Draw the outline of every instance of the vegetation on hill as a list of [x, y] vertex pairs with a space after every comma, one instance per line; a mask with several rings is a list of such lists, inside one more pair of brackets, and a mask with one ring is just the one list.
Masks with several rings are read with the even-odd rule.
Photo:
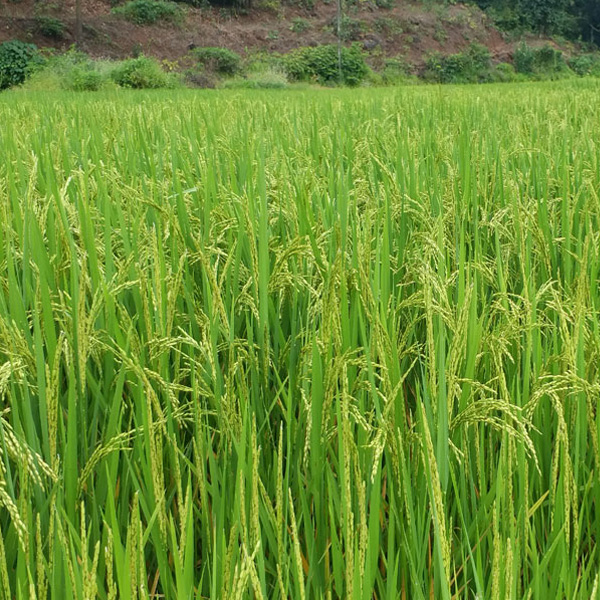
[[[562, 51], [568, 60], [577, 54], [594, 52], [600, 26], [598, 3], [584, 0], [479, 0], [470, 4], [433, 0], [404, 2], [399, 0], [258, 0], [251, 2], [175, 2], [168, 0], [83, 0], [83, 10], [76, 12], [70, 0], [53, 3], [48, 0], [20, 0], [0, 7], [0, 42], [15, 39], [64, 50], [77, 43], [78, 48], [96, 57], [129, 58], [144, 54], [173, 62], [182, 60], [191, 46], [224, 47], [246, 57], [259, 52], [285, 54], [302, 47], [341, 43], [346, 48], [358, 41], [367, 53], [367, 63], [380, 72], [388, 59], [403, 62], [412, 74], [422, 71], [431, 53], [446, 55], [464, 53], [470, 44], [481, 44], [490, 51], [492, 63], [510, 63], [520, 39], [533, 46], [551, 44]], [[74, 22], [77, 13], [83, 19], [85, 28]]]
[[551, 45], [532, 46], [522, 43], [516, 47], [512, 62], [493, 63], [490, 51], [484, 46], [474, 43], [461, 52], [449, 54], [438, 52], [430, 53], [417, 77], [406, 62], [396, 59], [384, 59], [376, 69], [369, 65], [369, 54], [356, 43], [348, 47], [338, 47], [334, 44], [298, 48], [286, 54], [273, 54], [245, 58], [226, 48], [204, 47], [194, 48], [179, 62], [160, 61], [143, 55], [120, 61], [96, 60], [74, 49], [62, 54], [41, 52], [34, 45], [12, 41], [0, 45], [0, 89], [15, 86], [25, 90], [57, 90], [96, 91], [113, 87], [144, 89], [190, 87], [285, 88], [299, 83], [316, 85], [383, 86], [423, 82], [444, 83], [485, 83], [570, 78], [589, 76], [600, 77], [600, 53], [579, 54], [568, 57]]

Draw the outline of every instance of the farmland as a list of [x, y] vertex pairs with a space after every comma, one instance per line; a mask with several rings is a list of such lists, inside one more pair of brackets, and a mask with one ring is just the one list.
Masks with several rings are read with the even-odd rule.
[[600, 317], [600, 80], [551, 83], [280, 92], [196, 91], [3, 94], [0, 106], [0, 599], [306, 599], [597, 598], [599, 585], [600, 489]]

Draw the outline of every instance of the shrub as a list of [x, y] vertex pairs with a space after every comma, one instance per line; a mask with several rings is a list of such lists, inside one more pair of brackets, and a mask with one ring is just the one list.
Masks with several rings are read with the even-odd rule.
[[174, 87], [176, 82], [174, 78], [165, 72], [156, 60], [145, 56], [126, 60], [119, 63], [112, 69], [111, 77], [120, 87], [139, 89], [152, 89]]
[[44, 36], [55, 39], [63, 39], [65, 31], [65, 26], [63, 22], [58, 19], [51, 17], [39, 17], [36, 19], [39, 32]]
[[294, 18], [290, 27], [290, 30], [295, 33], [302, 33], [306, 31], [311, 28], [311, 24], [308, 20], [301, 17], [296, 17], [298, 18]]
[[194, 57], [209, 71], [232, 76], [241, 71], [241, 57], [236, 53], [226, 48], [212, 47], [195, 48], [192, 52]]
[[472, 44], [466, 52], [447, 55], [436, 53], [431, 54], [426, 62], [426, 78], [440, 83], [472, 83], [485, 81], [490, 79], [491, 56], [487, 48], [478, 44]]
[[281, 4], [279, 0], [259, 0], [257, 7], [258, 9], [275, 14], [278, 14], [281, 9]]
[[98, 70], [92, 69], [74, 69], [71, 76], [70, 88], [76, 91], [97, 91], [102, 88], [105, 81], [104, 77]]
[[46, 60], [41, 68], [33, 69], [32, 75], [25, 84], [27, 89], [35, 90], [44, 89], [85, 91], [95, 91], [106, 87], [109, 83], [108, 70], [103, 63], [93, 60], [83, 52], [72, 49], [62, 54], [50, 55]]
[[112, 9], [112, 13], [123, 17], [129, 21], [139, 25], [144, 25], [153, 24], [160, 21], [173, 22], [180, 22], [183, 17], [183, 9], [174, 2], [163, 0], [131, 0], [125, 4]]
[[491, 73], [491, 81], [496, 82], [509, 82], [517, 80], [518, 78], [517, 74], [513, 65], [509, 63], [500, 63], [495, 66]]
[[[306, 47], [295, 50], [284, 56], [284, 64], [287, 75], [292, 80], [301, 81], [314, 80], [322, 84], [328, 84], [340, 81], [340, 73], [338, 59], [338, 49], [336, 45], [324, 45], [315, 47]], [[355, 44], [351, 48], [342, 47], [341, 60], [341, 81], [349, 86], [358, 85], [364, 78], [368, 72], [368, 68], [365, 62], [363, 54], [359, 46]]]
[[600, 55], [588, 54], [586, 55], [581, 55], [573, 57], [568, 61], [568, 65], [573, 72], [580, 76], [595, 75], [600, 74]]
[[374, 19], [373, 24], [375, 30], [382, 33], [386, 33], [392, 35], [398, 35], [403, 34], [404, 30], [402, 22], [392, 18], [388, 17], [378, 17]]
[[27, 77], [35, 63], [41, 61], [36, 45], [25, 43], [15, 40], [0, 43], [0, 90], [17, 85], [22, 84]]
[[550, 73], [562, 71], [566, 69], [566, 63], [562, 52], [549, 45], [545, 45], [536, 51], [536, 69], [543, 73]]
[[549, 45], [546, 45], [540, 48], [534, 48], [523, 43], [515, 50], [514, 57], [514, 65], [517, 72], [527, 75], [551, 75], [567, 71], [568, 67], [564, 59], [563, 53]]
[[[355, 41], [359, 39], [361, 35], [366, 29], [366, 25], [361, 21], [344, 15], [341, 20], [340, 25], [340, 38], [344, 41]], [[332, 23], [334, 32], [337, 33], [337, 18]]]
[[533, 74], [535, 66], [535, 50], [524, 43], [523, 43], [515, 50], [514, 57], [514, 65], [517, 72], [524, 74]]
[[491, 54], [487, 47], [476, 43], [471, 43], [467, 52], [473, 72], [480, 78], [485, 78], [491, 66]]
[[580, 76], [590, 75], [595, 62], [593, 55], [581, 55], [572, 58], [568, 61], [568, 65], [574, 73]]
[[189, 69], [185, 71], [184, 76], [186, 84], [191, 87], [204, 88], [215, 88], [218, 82], [215, 76], [202, 70], [194, 69]]

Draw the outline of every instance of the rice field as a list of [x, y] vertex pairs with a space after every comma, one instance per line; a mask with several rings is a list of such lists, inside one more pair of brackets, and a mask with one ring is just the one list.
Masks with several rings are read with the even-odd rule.
[[277, 92], [176, 92], [76, 94], [3, 94], [0, 100], [0, 600], [266, 599], [599, 599], [600, 477], [600, 80], [498, 86]]

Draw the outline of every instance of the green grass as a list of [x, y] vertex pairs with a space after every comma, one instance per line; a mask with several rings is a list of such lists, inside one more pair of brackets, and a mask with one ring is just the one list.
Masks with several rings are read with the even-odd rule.
[[551, 84], [289, 92], [100, 92], [94, 95], [8, 93], [0, 100], [0, 599], [314, 599], [597, 598], [600, 523], [599, 382], [600, 348], [600, 81], [584, 80]]

